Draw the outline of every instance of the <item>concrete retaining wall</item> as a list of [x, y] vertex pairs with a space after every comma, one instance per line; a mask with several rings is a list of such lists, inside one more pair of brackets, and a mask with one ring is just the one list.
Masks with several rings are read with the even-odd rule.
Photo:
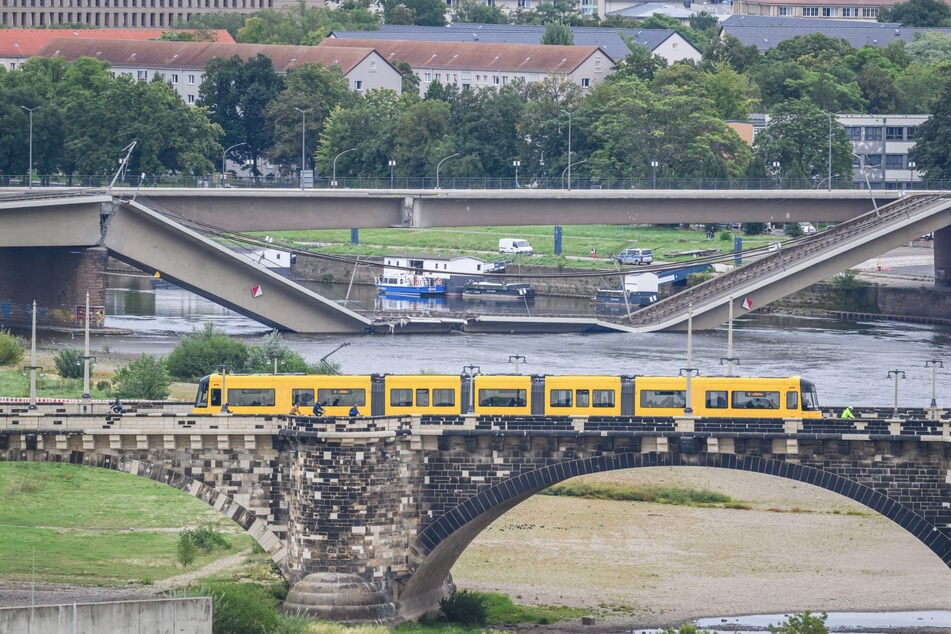
[[111, 634], [212, 634], [212, 599], [208, 597], [191, 598], [93, 603], [11, 608], [0, 608], [0, 632], [28, 634], [98, 634], [107, 632]]

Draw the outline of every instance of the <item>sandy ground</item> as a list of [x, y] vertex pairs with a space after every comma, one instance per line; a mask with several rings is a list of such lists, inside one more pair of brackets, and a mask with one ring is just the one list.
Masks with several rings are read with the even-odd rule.
[[[637, 484], [705, 488], [728, 495], [752, 508], [748, 510], [702, 509], [639, 503], [594, 501], [535, 495], [494, 523], [468, 547], [452, 571], [459, 588], [506, 593], [517, 603], [584, 607], [597, 611], [594, 624], [582, 624], [579, 618], [547, 626], [524, 626], [519, 630], [537, 632], [624, 632], [655, 626], [676, 626], [688, 620], [702, 617], [799, 612], [805, 610], [829, 612], [951, 610], [951, 571], [929, 549], [888, 520], [851, 501], [815, 487], [764, 475], [696, 468], [651, 468], [609, 473], [594, 477]], [[116, 589], [37, 586], [35, 593], [29, 584], [0, 585], [0, 606], [133, 599], [187, 584], [203, 575], [237, 566], [244, 556], [237, 554], [196, 571], [146, 587]]]

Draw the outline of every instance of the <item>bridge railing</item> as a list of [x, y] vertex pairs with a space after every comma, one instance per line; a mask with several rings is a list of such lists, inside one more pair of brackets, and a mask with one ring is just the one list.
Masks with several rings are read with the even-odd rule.
[[791, 265], [826, 251], [860, 235], [867, 234], [880, 227], [890, 225], [897, 219], [905, 219], [945, 198], [939, 195], [916, 195], [902, 198], [888, 205], [839, 224], [823, 232], [788, 242], [771, 255], [745, 265], [655, 304], [642, 309], [624, 319], [626, 323], [643, 325], [658, 322], [675, 315], [684, 314], [690, 304], [697, 305], [737, 293], [753, 280], [787, 268]]

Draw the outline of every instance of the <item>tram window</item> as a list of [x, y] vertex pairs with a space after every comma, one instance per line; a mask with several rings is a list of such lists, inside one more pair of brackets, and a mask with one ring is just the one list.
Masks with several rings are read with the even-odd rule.
[[705, 404], [707, 408], [714, 409], [723, 409], [727, 408], [728, 399], [727, 396], [727, 391], [709, 390], [705, 394]]
[[296, 404], [302, 406], [308, 406], [313, 404], [314, 400], [314, 389], [292, 389], [292, 404]]
[[392, 389], [390, 393], [390, 405], [400, 407], [408, 407], [412, 406], [412, 389]]
[[228, 402], [229, 406], [274, 406], [275, 402], [275, 390], [270, 388], [265, 389], [245, 388], [238, 388], [234, 389], [228, 389]]
[[364, 389], [341, 388], [324, 388], [318, 390], [318, 400], [322, 403], [327, 402], [334, 406], [349, 407], [354, 405], [361, 406], [366, 406], [366, 398]]
[[803, 400], [802, 405], [804, 410], [814, 411], [819, 409], [817, 394], [815, 389], [807, 390], [804, 389], [802, 395]]
[[733, 400], [732, 404], [733, 408], [744, 409], [779, 409], [780, 397], [779, 392], [743, 391], [735, 391], [733, 394]]
[[576, 390], [575, 394], [576, 398], [576, 407], [590, 407], [590, 394], [589, 390]]
[[615, 406], [615, 390], [593, 390], [593, 407], [608, 408]]
[[790, 410], [798, 410], [798, 393], [795, 391], [786, 391], [786, 408]]
[[480, 406], [489, 407], [524, 407], [527, 402], [526, 390], [522, 389], [479, 389], [479, 402]]
[[211, 406], [221, 406], [221, 388], [215, 388], [211, 390]]
[[686, 403], [686, 396], [684, 390], [642, 390], [640, 398], [640, 407], [649, 408], [684, 408]]
[[195, 403], [195, 407], [207, 407], [208, 387], [208, 381], [206, 380], [199, 383], [199, 389], [197, 394]]
[[570, 389], [564, 390], [561, 389], [557, 390], [552, 389], [550, 393], [550, 405], [553, 407], [571, 407], [572, 403], [572, 392]]
[[416, 405], [419, 407], [428, 407], [430, 403], [429, 394], [429, 389], [416, 389]]
[[432, 398], [434, 408], [435, 407], [451, 407], [455, 405], [455, 392], [451, 389], [433, 389]]

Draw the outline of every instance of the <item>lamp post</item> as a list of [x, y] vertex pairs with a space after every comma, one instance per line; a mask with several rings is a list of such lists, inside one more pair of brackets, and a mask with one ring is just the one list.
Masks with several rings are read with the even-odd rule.
[[832, 126], [833, 116], [831, 113], [827, 113], [829, 120], [828, 149], [828, 164], [827, 168], [828, 170], [827, 176], [828, 182], [828, 191], [831, 191], [832, 187]]
[[226, 387], [226, 381], [228, 366], [224, 364], [218, 368], [222, 375], [221, 400], [221, 406], [220, 413], [225, 414], [230, 414], [230, 411], [228, 403], [228, 395]]
[[774, 188], [778, 189], [780, 181], [780, 169], [781, 165], [779, 161], [772, 161], [771, 165], [773, 174], [774, 182]]
[[514, 176], [515, 188], [519, 188], [518, 179], [518, 169], [520, 165], [520, 160], [513, 160], [512, 164], [514, 169]]
[[571, 148], [572, 144], [572, 112], [567, 110], [561, 110], [568, 115], [569, 124], [568, 129], [568, 138], [567, 161], [568, 165], [566, 169], [568, 176], [568, 185], [567, 189], [571, 191], [571, 180], [572, 152]]
[[659, 164], [657, 160], [650, 160], [650, 164], [652, 171], [652, 188], [656, 190], [656, 171]]
[[91, 363], [95, 363], [95, 357], [90, 356], [89, 343], [89, 322], [90, 316], [89, 291], [86, 292], [85, 311], [84, 345], [83, 368], [83, 373], [84, 377], [82, 398], [87, 402], [91, 398], [90, 391], [90, 371]]
[[[570, 167], [586, 163], [586, 158], [575, 162], [571, 164], [563, 170], [561, 178], [562, 182], [562, 187], [564, 187], [565, 181], [565, 174], [567, 171], [570, 175]], [[570, 181], [567, 188], [570, 190]]]
[[519, 374], [519, 363], [527, 363], [527, 360], [525, 356], [519, 355], [510, 355], [508, 358], [509, 363], [515, 363], [515, 374]]
[[925, 360], [925, 367], [932, 367], [932, 393], [930, 405], [931, 408], [936, 408], [936, 371], [938, 367], [943, 367], [943, 362], [937, 359]]
[[226, 160], [227, 153], [234, 148], [248, 144], [246, 142], [242, 142], [231, 146], [227, 148], [223, 151], [221, 169], [221, 181], [220, 185], [223, 187], [226, 176], [225, 172]]
[[912, 189], [914, 188], [914, 174], [916, 167], [916, 161], [908, 161], [908, 168], [910, 173], [909, 176], [909, 188]]
[[301, 139], [302, 146], [301, 150], [300, 177], [300, 185], [303, 190], [304, 186], [304, 180], [303, 173], [306, 168], [306, 156], [305, 152], [306, 144], [306, 135], [305, 137], [306, 129], [305, 125], [306, 119], [306, 113], [310, 111], [310, 109], [303, 109], [295, 107], [293, 108], [302, 114], [302, 120]]
[[394, 189], [394, 168], [397, 162], [391, 158], [388, 162], [390, 173], [390, 189]]
[[895, 380], [894, 389], [894, 409], [893, 416], [898, 419], [898, 379], [905, 379], [905, 372], [901, 370], [889, 370], [887, 374], [887, 378], [892, 378], [893, 376]]
[[20, 107], [29, 112], [29, 136], [28, 181], [28, 188], [32, 190], [33, 155], [33, 111], [39, 108], [39, 106], [31, 108], [21, 105]]
[[24, 376], [28, 369], [30, 378], [30, 397], [28, 410], [37, 410], [36, 401], [36, 373], [38, 369], [42, 376], [42, 367], [36, 365], [36, 301], [34, 300], [32, 306], [32, 320], [31, 343], [31, 365], [22, 367]]
[[333, 172], [331, 185], [333, 189], [337, 187], [336, 172], [336, 168], [337, 160], [343, 155], [349, 152], [355, 151], [358, 148], [352, 148], [343, 151], [336, 155], [333, 161]]
[[448, 156], [443, 159], [437, 164], [436, 173], [436, 181], [435, 188], [440, 190], [440, 181], [439, 174], [441, 166], [443, 163], [452, 158], [460, 155], [462, 153], [455, 153]]
[[692, 303], [688, 303], [688, 310], [687, 349], [687, 368], [680, 368], [680, 375], [686, 376], [684, 416], [689, 416], [693, 414], [692, 403], [692, 382], [691, 380], [693, 376], [699, 376], [699, 369], [692, 367]]

